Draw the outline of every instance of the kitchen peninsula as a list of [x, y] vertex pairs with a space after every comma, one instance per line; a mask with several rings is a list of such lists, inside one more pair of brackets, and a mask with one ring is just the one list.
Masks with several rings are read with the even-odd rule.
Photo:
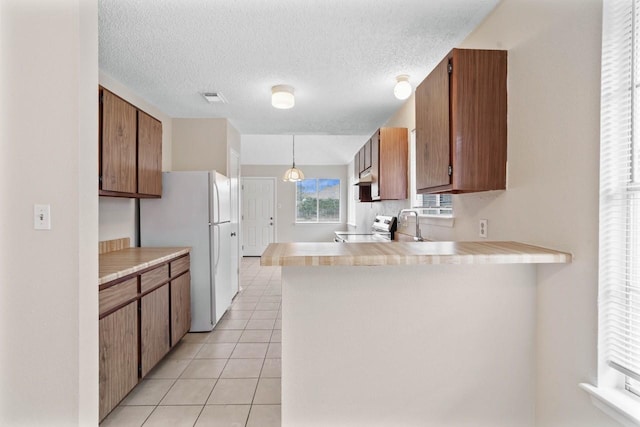
[[561, 264], [571, 262], [571, 254], [515, 242], [399, 242], [346, 244], [326, 243], [291, 243], [271, 244], [260, 258], [262, 266], [282, 266], [282, 426], [463, 426], [534, 426], [535, 385], [534, 380], [537, 264]]

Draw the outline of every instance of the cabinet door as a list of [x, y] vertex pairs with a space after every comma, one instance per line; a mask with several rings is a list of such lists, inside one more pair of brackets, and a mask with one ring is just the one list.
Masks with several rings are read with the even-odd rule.
[[141, 318], [141, 338], [140, 342], [141, 350], [141, 374], [143, 378], [170, 349], [169, 324], [169, 284], [166, 284], [141, 298]]
[[101, 140], [101, 190], [106, 191], [133, 193], [137, 192], [136, 145], [136, 110], [133, 106], [106, 90], [102, 90], [102, 112], [101, 121], [102, 125]]
[[359, 162], [360, 166], [360, 173], [364, 172], [367, 168], [365, 166], [365, 155], [364, 150], [365, 152], [364, 146], [359, 150], [359, 154], [360, 160]]
[[379, 132], [378, 177], [378, 182], [379, 188], [378, 192], [380, 200], [402, 200], [407, 198], [408, 150], [408, 132], [406, 128], [381, 128]]
[[99, 415], [100, 421], [117, 405], [138, 382], [138, 321], [137, 302], [133, 302], [99, 320]]
[[418, 190], [450, 185], [449, 165], [451, 165], [450, 150], [450, 89], [448, 68], [449, 64], [449, 58], [445, 58], [416, 89], [416, 184]]
[[162, 192], [162, 126], [161, 122], [141, 111], [138, 112], [138, 193], [148, 195], [154, 195], [161, 196]]
[[190, 305], [191, 301], [190, 294], [190, 273], [188, 272], [172, 280], [170, 284], [171, 288], [171, 346], [176, 345], [183, 336], [189, 331], [191, 323], [191, 314]]
[[359, 153], [358, 151], [354, 157], [354, 179], [357, 181], [360, 175], [360, 158]]
[[507, 138], [507, 51], [453, 49], [453, 69], [451, 93], [451, 112], [453, 155], [453, 189], [466, 192], [504, 189], [506, 184]]
[[372, 165], [372, 143], [371, 138], [370, 140], [366, 142], [363, 148], [364, 150], [364, 170], [369, 169]]

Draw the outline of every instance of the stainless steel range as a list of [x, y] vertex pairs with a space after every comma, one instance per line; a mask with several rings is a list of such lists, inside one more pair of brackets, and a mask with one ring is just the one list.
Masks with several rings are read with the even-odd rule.
[[371, 228], [371, 233], [346, 232], [340, 231], [336, 231], [334, 241], [344, 243], [373, 242], [393, 242], [394, 234], [397, 228], [397, 221], [396, 217], [390, 216], [380, 216], [376, 216]]

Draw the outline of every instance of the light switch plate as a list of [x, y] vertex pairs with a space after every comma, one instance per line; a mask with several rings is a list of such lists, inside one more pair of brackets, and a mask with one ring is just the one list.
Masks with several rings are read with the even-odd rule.
[[39, 230], [51, 230], [51, 218], [50, 205], [46, 204], [34, 204], [34, 229]]
[[480, 219], [479, 224], [479, 236], [483, 238], [487, 238], [488, 234], [488, 220], [486, 219]]

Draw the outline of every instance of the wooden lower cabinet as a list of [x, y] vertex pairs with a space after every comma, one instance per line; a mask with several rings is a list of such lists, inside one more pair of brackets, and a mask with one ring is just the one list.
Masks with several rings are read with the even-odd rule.
[[138, 381], [138, 319], [137, 300], [99, 320], [99, 415], [100, 421], [134, 388]]
[[141, 376], [143, 377], [167, 354], [170, 349], [169, 324], [169, 284], [166, 284], [141, 298], [140, 302], [141, 306], [140, 311], [140, 328]]
[[191, 325], [190, 270], [190, 256], [176, 258], [156, 267], [102, 285], [99, 294], [100, 313], [99, 328], [99, 417], [101, 422], [119, 403], [156, 365], [182, 338], [189, 330]]
[[189, 331], [191, 323], [191, 313], [190, 306], [191, 302], [190, 293], [190, 274], [188, 272], [171, 281], [170, 285], [171, 289], [171, 346], [177, 344], [182, 337]]

